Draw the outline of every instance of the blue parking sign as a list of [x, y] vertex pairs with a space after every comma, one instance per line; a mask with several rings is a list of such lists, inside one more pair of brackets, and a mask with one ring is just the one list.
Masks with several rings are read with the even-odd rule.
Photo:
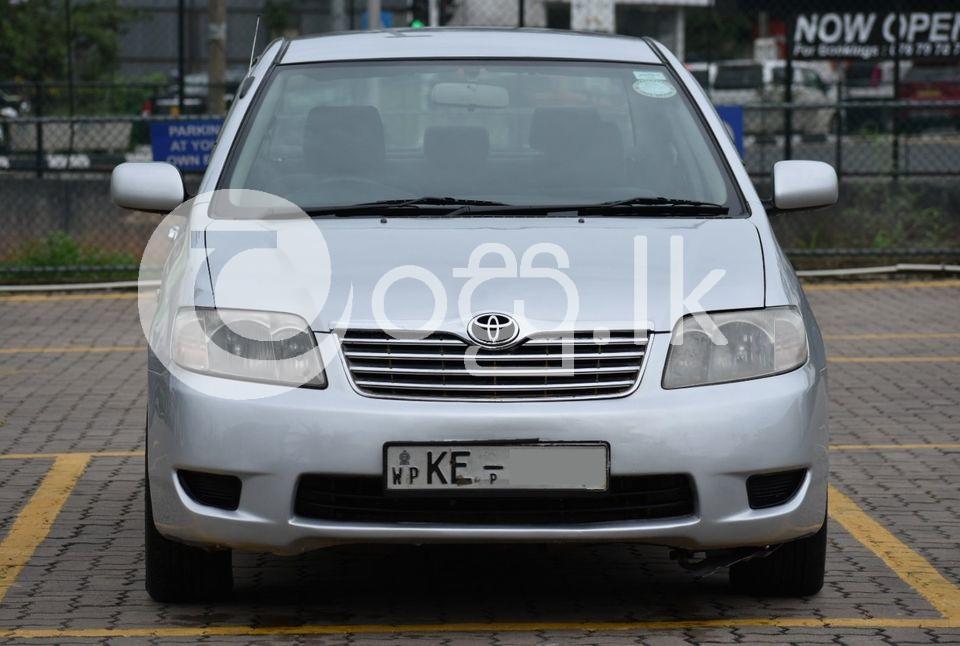
[[171, 164], [183, 171], [201, 171], [206, 169], [222, 124], [221, 119], [197, 119], [154, 122], [150, 123], [151, 144], [154, 161], [163, 161]]

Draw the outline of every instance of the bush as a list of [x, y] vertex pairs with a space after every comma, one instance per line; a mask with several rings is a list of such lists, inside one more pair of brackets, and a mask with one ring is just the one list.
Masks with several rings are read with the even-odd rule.
[[131, 279], [136, 279], [138, 274], [138, 260], [132, 253], [103, 250], [90, 245], [81, 245], [69, 235], [63, 232], [56, 232], [46, 237], [35, 240], [24, 245], [21, 251], [0, 262], [0, 280], [5, 283], [12, 282], [44, 283], [54, 281], [65, 282]]
[[806, 250], [811, 249], [850, 248], [877, 250], [915, 250], [945, 248], [958, 248], [960, 241], [960, 191], [947, 183], [913, 181], [915, 182], [845, 182], [841, 189], [841, 201], [836, 207], [808, 213], [788, 214], [774, 217], [773, 225], [782, 246], [788, 249]]

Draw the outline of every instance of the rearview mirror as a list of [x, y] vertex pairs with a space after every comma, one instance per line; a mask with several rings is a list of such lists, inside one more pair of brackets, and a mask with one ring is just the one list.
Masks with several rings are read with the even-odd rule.
[[151, 212], [168, 213], [184, 202], [186, 193], [181, 172], [174, 166], [164, 162], [128, 162], [120, 164], [114, 168], [111, 178], [111, 196], [115, 204], [128, 209]]
[[444, 82], [435, 84], [431, 90], [431, 101], [436, 104], [469, 107], [502, 108], [509, 106], [509, 92], [502, 86], [471, 83]]
[[832, 166], [824, 162], [812, 161], [791, 160], [776, 162], [773, 169], [773, 205], [776, 210], [790, 210], [811, 209], [830, 206], [838, 201], [838, 182], [836, 172]]

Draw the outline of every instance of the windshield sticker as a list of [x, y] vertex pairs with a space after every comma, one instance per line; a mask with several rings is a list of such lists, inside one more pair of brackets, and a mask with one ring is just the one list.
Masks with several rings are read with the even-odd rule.
[[676, 88], [671, 84], [663, 80], [637, 80], [633, 85], [634, 91], [644, 96], [652, 98], [670, 98], [676, 94]]
[[636, 80], [662, 81], [667, 79], [664, 73], [659, 71], [639, 70], [634, 70], [633, 74]]

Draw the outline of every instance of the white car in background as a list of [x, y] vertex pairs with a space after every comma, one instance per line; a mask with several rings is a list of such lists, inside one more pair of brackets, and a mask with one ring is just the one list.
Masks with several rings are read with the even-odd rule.
[[[710, 95], [713, 104], [752, 106], [772, 105], [785, 101], [785, 84], [786, 62], [782, 60], [761, 61], [745, 60], [717, 62]], [[793, 65], [792, 102], [798, 104], [827, 104], [836, 103], [838, 97], [836, 83], [826, 79], [822, 66], [813, 63], [794, 61]], [[836, 108], [831, 106], [794, 109], [792, 130], [795, 134], [824, 135], [835, 131]], [[785, 109], [756, 107], [745, 111], [745, 130], [747, 134], [782, 135], [785, 131]]]
[[709, 92], [712, 87], [716, 77], [717, 67], [716, 63], [698, 62], [685, 63], [686, 68], [705, 91]]

